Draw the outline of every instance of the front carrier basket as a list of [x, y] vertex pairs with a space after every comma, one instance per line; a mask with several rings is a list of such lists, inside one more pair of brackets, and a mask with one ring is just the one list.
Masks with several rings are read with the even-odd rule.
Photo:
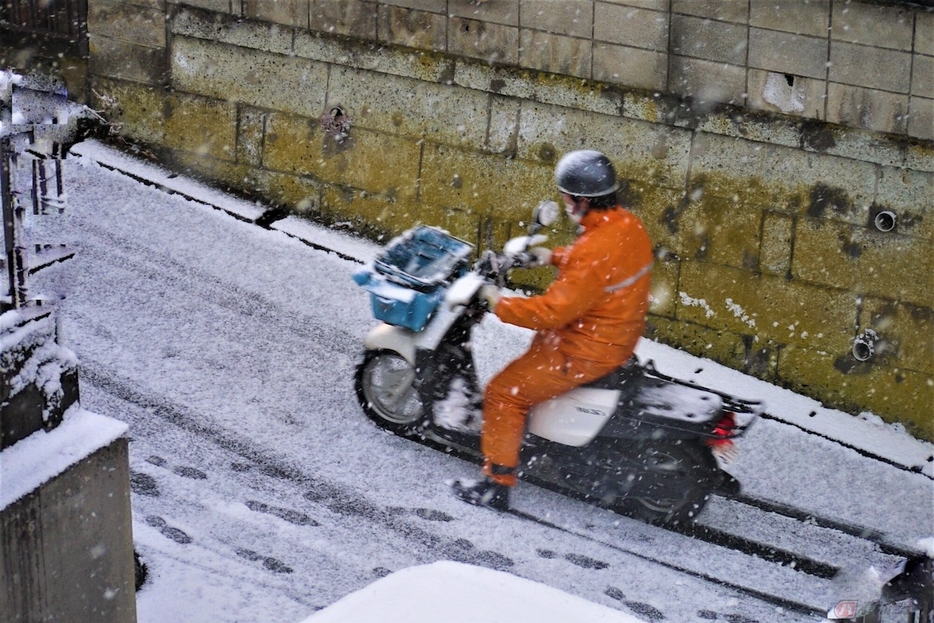
[[378, 320], [415, 331], [421, 331], [442, 301], [447, 284], [464, 274], [468, 267], [468, 259], [473, 247], [465, 241], [455, 238], [445, 231], [434, 227], [421, 226], [409, 230], [391, 241], [375, 259], [372, 265], [354, 275], [354, 281], [370, 292], [373, 314]]

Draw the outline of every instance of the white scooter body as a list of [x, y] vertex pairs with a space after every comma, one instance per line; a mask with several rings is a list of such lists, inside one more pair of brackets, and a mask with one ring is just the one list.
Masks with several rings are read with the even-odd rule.
[[616, 409], [621, 391], [615, 390], [578, 387], [534, 407], [531, 412], [529, 422], [529, 432], [540, 437], [562, 444], [577, 447], [583, 446], [591, 442], [603, 428]]
[[[621, 392], [617, 390], [578, 387], [534, 407], [530, 414], [529, 432], [539, 437], [568, 446], [581, 447], [592, 441], [603, 428], [616, 409]], [[374, 327], [367, 335], [364, 341], [365, 347], [370, 350], [388, 350], [396, 352], [414, 366], [417, 348], [435, 349], [447, 331], [460, 314], [462, 309], [448, 302], [454, 300], [469, 300], [485, 282], [478, 274], [469, 273], [452, 284], [446, 296], [445, 303], [441, 306], [423, 331], [417, 333], [405, 328], [382, 323]]]

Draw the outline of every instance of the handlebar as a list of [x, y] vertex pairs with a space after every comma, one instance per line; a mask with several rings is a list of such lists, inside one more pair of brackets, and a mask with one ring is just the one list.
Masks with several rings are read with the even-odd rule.
[[540, 265], [537, 257], [529, 251], [523, 251], [522, 253], [518, 254], [512, 258], [512, 268], [532, 268]]
[[530, 268], [536, 266], [537, 258], [533, 253], [526, 251], [513, 255], [507, 255], [486, 249], [477, 261], [474, 267], [475, 271], [499, 287], [504, 287], [507, 272], [514, 268]]

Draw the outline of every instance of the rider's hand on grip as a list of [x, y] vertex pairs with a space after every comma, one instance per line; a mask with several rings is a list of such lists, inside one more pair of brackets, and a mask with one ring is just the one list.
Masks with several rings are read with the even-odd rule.
[[542, 266], [550, 265], [552, 254], [551, 250], [541, 247], [534, 247], [512, 256], [512, 267], [521, 268], [532, 268]]
[[531, 250], [530, 247], [541, 244], [547, 241], [547, 236], [539, 234], [532, 236], [522, 236], [510, 239], [503, 247], [503, 253], [508, 257], [514, 257]]
[[538, 266], [546, 266], [551, 264], [552, 254], [552, 250], [542, 247], [535, 247], [528, 249], [528, 252], [533, 258], [532, 262], [528, 265], [533, 267]]
[[483, 300], [484, 300], [488, 308], [492, 311], [502, 297], [497, 287], [492, 285], [483, 285], [478, 292], [478, 296]]

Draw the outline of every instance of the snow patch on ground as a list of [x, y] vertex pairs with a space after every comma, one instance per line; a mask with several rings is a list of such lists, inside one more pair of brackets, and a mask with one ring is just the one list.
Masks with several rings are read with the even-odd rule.
[[441, 562], [406, 568], [391, 574], [353, 593], [306, 619], [303, 623], [371, 623], [375, 621], [404, 621], [408, 623], [474, 623], [482, 621], [507, 621], [511, 623], [566, 623], [570, 621], [586, 621], [596, 623], [641, 623], [641, 619], [583, 599], [551, 587], [506, 573], [450, 561]]
[[255, 221], [267, 210], [260, 203], [239, 199], [203, 183], [176, 174], [153, 162], [147, 162], [123, 153], [96, 140], [87, 140], [73, 147], [71, 153], [144, 180], [165, 190], [205, 203], [248, 221]]

